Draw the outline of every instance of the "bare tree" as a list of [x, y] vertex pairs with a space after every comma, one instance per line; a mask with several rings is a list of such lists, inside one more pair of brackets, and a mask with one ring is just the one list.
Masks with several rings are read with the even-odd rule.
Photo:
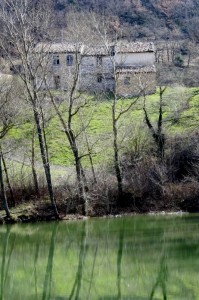
[[119, 26], [114, 27], [113, 31], [110, 31], [110, 27], [111, 23], [110, 20], [105, 17], [100, 18], [93, 14], [92, 16], [94, 25], [97, 33], [101, 40], [101, 44], [105, 47], [107, 56], [108, 56], [112, 66], [111, 70], [111, 74], [114, 80], [114, 86], [112, 90], [112, 98], [111, 96], [112, 104], [112, 119], [113, 141], [114, 163], [115, 174], [117, 179], [118, 197], [118, 202], [122, 201], [123, 189], [123, 178], [120, 157], [120, 151], [121, 145], [119, 139], [119, 124], [121, 119], [125, 114], [131, 110], [138, 100], [143, 91], [141, 87], [136, 87], [136, 90], [138, 90], [138, 96], [132, 99], [126, 106], [121, 103], [126, 99], [120, 95], [119, 90], [119, 84], [120, 72], [118, 69], [119, 64], [123, 64], [125, 60], [124, 56], [118, 61], [116, 58], [116, 49], [113, 53], [111, 50], [111, 45], [117, 45], [118, 40], [122, 34]]
[[49, 88], [48, 93], [55, 110], [63, 127], [64, 132], [66, 136], [73, 154], [74, 159], [77, 178], [79, 195], [80, 199], [84, 203], [83, 208], [83, 214], [87, 214], [88, 205], [86, 196], [85, 191], [85, 180], [84, 171], [82, 166], [81, 159], [90, 153], [84, 154], [80, 154], [79, 150], [78, 141], [78, 137], [82, 132], [82, 128], [78, 133], [75, 129], [74, 124], [74, 120], [77, 116], [80, 110], [86, 107], [88, 103], [88, 98], [83, 97], [79, 94], [77, 94], [77, 87], [80, 71], [79, 71], [81, 60], [78, 56], [78, 50], [76, 53], [76, 62], [75, 73], [67, 95], [65, 95], [65, 101], [66, 107], [63, 111], [63, 105], [61, 111], [55, 100]]
[[32, 130], [32, 134], [31, 149], [31, 164], [33, 179], [35, 190], [35, 191], [38, 197], [39, 196], [40, 196], [39, 186], [37, 173], [35, 165], [35, 125], [34, 125]]
[[15, 206], [15, 200], [12, 186], [11, 184], [9, 175], [7, 165], [3, 152], [1, 152], [2, 162], [5, 174], [6, 180], [7, 185], [9, 190], [11, 202], [12, 207], [13, 206]]
[[151, 122], [148, 114], [146, 108], [146, 97], [144, 94], [144, 102], [143, 109], [144, 111], [145, 121], [151, 133], [156, 145], [157, 149], [157, 155], [162, 161], [164, 157], [165, 143], [165, 137], [163, 131], [163, 93], [165, 92], [166, 88], [164, 87], [165, 88], [160, 87], [159, 90], [159, 111], [157, 124], [157, 128], [154, 127]]
[[[68, 72], [67, 83], [67, 92], [62, 91], [63, 104], [60, 107], [56, 100], [46, 80], [47, 93], [56, 112], [62, 126], [74, 158], [77, 179], [79, 199], [83, 204], [83, 214], [88, 214], [88, 201], [86, 193], [87, 189], [87, 185], [85, 173], [82, 163], [82, 158], [89, 157], [94, 178], [94, 181], [96, 181], [92, 159], [92, 148], [89, 143], [89, 140], [86, 134], [86, 129], [89, 124], [89, 119], [84, 121], [84, 125], [80, 119], [79, 126], [77, 126], [77, 120], [81, 118], [81, 112], [89, 106], [90, 101], [89, 96], [84, 94], [79, 91], [80, 70], [83, 57], [88, 49], [83, 45], [93, 42], [91, 34], [90, 22], [87, 14], [72, 11], [68, 17], [68, 32], [65, 38], [65, 42], [70, 36], [70, 45], [73, 41], [73, 60], [71, 64], [70, 69]], [[81, 152], [79, 142], [81, 139], [86, 141], [86, 152]]]
[[8, 206], [8, 204], [5, 185], [3, 171], [6, 171], [7, 182], [9, 182], [8, 174], [6, 168], [3, 153], [2, 144], [3, 140], [11, 128], [13, 128], [14, 124], [14, 119], [16, 116], [16, 109], [13, 109], [13, 93], [15, 89], [12, 81], [11, 76], [3, 76], [3, 79], [1, 79], [0, 94], [0, 177], [1, 193], [3, 204], [6, 214], [8, 218], [11, 218], [10, 210]]
[[[180, 123], [185, 125], [188, 119], [190, 125], [190, 115], [185, 114], [183, 117], [183, 112], [187, 111], [190, 105], [190, 101], [198, 94], [198, 90], [190, 91], [183, 87], [176, 87], [175, 90], [170, 90], [165, 87], [159, 86], [159, 98], [156, 109], [156, 110], [152, 112], [157, 114], [157, 119], [155, 124], [150, 115], [152, 111], [149, 107], [149, 102], [146, 95], [144, 95], [143, 107], [144, 115], [144, 119], [147, 126], [155, 144], [157, 157], [162, 161], [163, 161], [165, 154], [166, 142], [168, 134], [168, 127], [174, 124], [178, 124]], [[166, 111], [166, 117], [164, 114]], [[148, 106], [146, 105], [148, 101]], [[168, 135], [171, 136], [171, 133]]]
[[[55, 217], [58, 218], [58, 212], [53, 190], [50, 166], [45, 146], [45, 139], [42, 127], [41, 114], [41, 109], [43, 98], [40, 92], [46, 75], [46, 67], [49, 61], [44, 52], [36, 52], [35, 49], [36, 44], [42, 39], [43, 41], [50, 40], [50, 27], [51, 15], [49, 10], [45, 3], [34, 3], [29, 0], [4, 0], [1, 4], [0, 11], [3, 27], [1, 38], [1, 48], [5, 56], [23, 83], [27, 99], [30, 103], [36, 126], [43, 166], [45, 173], [49, 194]], [[21, 61], [21, 72], [18, 71], [15, 66], [15, 56]], [[39, 77], [41, 81], [37, 81]]]

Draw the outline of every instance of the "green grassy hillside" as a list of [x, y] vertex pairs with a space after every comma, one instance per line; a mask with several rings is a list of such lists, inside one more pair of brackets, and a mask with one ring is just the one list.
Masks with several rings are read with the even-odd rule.
[[[95, 164], [111, 162], [112, 158], [112, 111], [111, 113], [112, 100], [107, 98], [102, 101], [97, 101], [93, 97], [88, 107], [84, 108], [79, 116], [75, 120], [76, 133], [81, 132], [81, 124], [89, 124], [85, 131], [91, 146]], [[165, 133], [168, 138], [178, 134], [182, 134], [193, 131], [197, 128], [199, 119], [198, 112], [198, 105], [199, 95], [197, 95], [197, 89], [178, 87], [167, 89], [163, 96], [163, 108], [164, 112], [163, 119], [163, 124]], [[119, 136], [121, 151], [123, 153], [138, 146], [142, 148], [146, 147], [150, 140], [148, 129], [144, 121], [143, 104], [143, 97], [140, 98], [130, 111], [122, 116], [118, 124], [119, 130]], [[49, 147], [50, 157], [51, 163], [55, 165], [68, 166], [73, 165], [73, 157], [65, 134], [62, 129], [58, 117], [54, 116], [50, 121], [46, 130]], [[30, 149], [31, 143], [32, 126], [30, 122], [13, 129], [9, 135], [19, 141], [26, 144]], [[149, 116], [155, 127], [158, 118], [159, 104], [159, 93], [157, 89], [157, 93], [146, 97], [146, 105]], [[81, 155], [87, 153], [84, 133], [80, 133], [78, 140]], [[117, 106], [118, 113], [129, 105], [133, 99], [127, 99], [123, 100], [119, 99]], [[83, 161], [85, 165], [88, 165], [88, 159], [84, 157]]]

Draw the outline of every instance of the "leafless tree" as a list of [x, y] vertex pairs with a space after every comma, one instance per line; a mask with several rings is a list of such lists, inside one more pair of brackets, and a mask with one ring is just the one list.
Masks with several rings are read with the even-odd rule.
[[[45, 71], [49, 60], [46, 56], [43, 51], [39, 53], [35, 51], [35, 47], [38, 42], [42, 40], [43, 41], [50, 40], [50, 33], [51, 15], [49, 9], [45, 4], [39, 2], [35, 3], [29, 0], [3, 0], [0, 7], [0, 11], [3, 27], [1, 34], [1, 41], [0, 45], [4, 55], [10, 63], [11, 67], [16, 72], [23, 83], [27, 99], [30, 103], [36, 126], [42, 160], [46, 178], [49, 194], [55, 217], [58, 217], [58, 212], [53, 190], [50, 166], [47, 156], [45, 145], [45, 139], [42, 127], [41, 114], [41, 109], [43, 98], [40, 92], [46, 75]], [[21, 61], [21, 71], [19, 72], [15, 65], [15, 56]], [[41, 80], [38, 82], [38, 77]]]
[[7, 170], [4, 158], [4, 154], [2, 146], [3, 141], [9, 130], [13, 128], [16, 115], [17, 115], [16, 111], [17, 110], [13, 108], [14, 101], [13, 103], [15, 88], [11, 76], [2, 76], [1, 80], [0, 81], [0, 177], [1, 193], [3, 204], [3, 206], [6, 212], [7, 218], [11, 218], [10, 210], [9, 210], [7, 198], [5, 185], [4, 178], [4, 171], [6, 176], [7, 182], [10, 186], [10, 190], [12, 190], [11, 187]]
[[[110, 20], [104, 17], [100, 18], [93, 14], [93, 23], [96, 29], [96, 31], [101, 40], [101, 44], [106, 48], [107, 55], [108, 55], [111, 62], [112, 68], [111, 72], [114, 79], [115, 85], [113, 89], [111, 98], [112, 102], [112, 119], [113, 141], [114, 163], [115, 174], [117, 179], [118, 195], [118, 201], [122, 201], [123, 189], [123, 178], [120, 157], [120, 150], [121, 146], [119, 140], [119, 124], [122, 117], [133, 108], [142, 93], [142, 88], [138, 86], [138, 91], [140, 88], [140, 92], [138, 92], [138, 96], [134, 98], [130, 101], [128, 105], [120, 104], [126, 99], [118, 94], [119, 89], [118, 88], [118, 83], [120, 74], [117, 69], [118, 62], [116, 61], [115, 56], [111, 54], [110, 47], [111, 43], [117, 45], [117, 41], [122, 34], [120, 27], [115, 27], [114, 32], [110, 32]], [[124, 57], [121, 59], [125, 59]]]
[[145, 119], [145, 121], [151, 133], [157, 147], [157, 154], [160, 159], [163, 160], [164, 156], [165, 144], [165, 137], [163, 131], [163, 95], [166, 89], [164, 86], [164, 88], [160, 87], [159, 90], [159, 110], [158, 117], [157, 126], [156, 130], [150, 120], [149, 116], [146, 109], [146, 97], [144, 94], [144, 103], [143, 107]]
[[[144, 95], [143, 107], [144, 115], [144, 119], [147, 126], [156, 146], [156, 153], [158, 158], [163, 162], [165, 152], [166, 144], [166, 138], [168, 130], [167, 130], [169, 126], [180, 123], [183, 124], [190, 116], [185, 115], [185, 116], [182, 115], [184, 111], [185, 111], [189, 108], [190, 102], [194, 96], [198, 95], [198, 90], [193, 91], [189, 91], [183, 87], [176, 87], [175, 90], [170, 90], [165, 87], [159, 86], [159, 97], [158, 106], [156, 109], [157, 118], [156, 125], [152, 120], [150, 114], [152, 111], [149, 107], [149, 102], [146, 95]], [[166, 117], [163, 113], [167, 112]]]
[[[86, 134], [86, 129], [89, 124], [89, 118], [82, 123], [81, 119], [82, 115], [82, 110], [86, 109], [91, 103], [89, 96], [84, 94], [79, 91], [80, 70], [83, 56], [86, 55], [87, 47], [82, 46], [93, 42], [91, 34], [92, 30], [90, 26], [90, 21], [87, 14], [73, 11], [68, 16], [68, 31], [65, 37], [65, 43], [70, 36], [70, 43], [73, 42], [73, 64], [71, 67], [67, 80], [67, 91], [62, 91], [63, 102], [61, 106], [57, 103], [53, 94], [47, 82], [46, 83], [47, 93], [56, 112], [62, 126], [74, 158], [77, 180], [79, 197], [83, 205], [83, 214], [88, 214], [88, 201], [86, 193], [87, 187], [85, 172], [82, 163], [82, 158], [88, 157], [90, 161], [94, 178], [94, 181], [96, 181], [92, 159], [92, 148], [89, 142], [88, 136]], [[79, 140], [85, 140], [87, 150], [83, 153], [80, 149]], [[79, 127], [76, 121], [79, 119]]]
[[66, 105], [64, 111], [62, 105], [62, 110], [60, 110], [50, 90], [48, 90], [48, 93], [55, 110], [63, 127], [64, 132], [66, 136], [73, 154], [74, 159], [77, 178], [79, 195], [80, 199], [84, 203], [83, 208], [83, 213], [87, 215], [87, 208], [88, 204], [86, 202], [85, 187], [84, 189], [85, 180], [83, 167], [81, 161], [82, 157], [88, 156], [88, 154], [80, 154], [79, 150], [78, 141], [77, 141], [79, 136], [82, 132], [81, 128], [79, 132], [75, 130], [74, 124], [74, 120], [77, 116], [80, 110], [84, 108], [88, 103], [88, 98], [83, 97], [79, 94], [77, 94], [77, 87], [79, 76], [80, 61], [78, 55], [78, 50], [76, 53], [76, 67], [74, 76], [72, 84], [69, 89], [69, 93], [65, 95], [65, 103]]

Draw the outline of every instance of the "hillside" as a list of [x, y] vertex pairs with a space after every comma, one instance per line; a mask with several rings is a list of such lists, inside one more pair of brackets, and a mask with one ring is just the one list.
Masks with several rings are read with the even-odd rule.
[[199, 9], [198, 0], [152, 0], [130, 0], [118, 1], [112, 0], [108, 1], [102, 0], [54, 0], [54, 6], [57, 16], [57, 24], [60, 25], [65, 18], [61, 18], [61, 23], [60, 22], [60, 15], [67, 14], [69, 7], [84, 10], [94, 11], [98, 13], [106, 13], [104, 14], [115, 16], [117, 20], [123, 27], [123, 33], [125, 37], [129, 37], [134, 39], [141, 38], [159, 39], [182, 38], [189, 38], [198, 41], [199, 39], [198, 25]]

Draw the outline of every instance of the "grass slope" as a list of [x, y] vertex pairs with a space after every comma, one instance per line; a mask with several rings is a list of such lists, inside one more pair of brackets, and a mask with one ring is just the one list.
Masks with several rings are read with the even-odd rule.
[[[112, 144], [112, 103], [111, 99], [106, 99], [102, 101], [97, 101], [93, 98], [88, 106], [82, 109], [81, 113], [76, 117], [74, 125], [76, 133], [80, 132], [81, 124], [89, 124], [86, 130], [87, 137], [92, 147], [93, 158], [96, 165], [104, 163], [111, 163], [113, 155]], [[198, 110], [198, 104], [199, 96], [196, 88], [173, 87], [167, 89], [163, 96], [164, 107], [163, 124], [166, 136], [173, 136], [177, 134], [181, 134], [194, 131], [197, 127], [199, 119]], [[119, 140], [121, 153], [124, 153], [130, 149], [137, 147], [144, 148], [150, 141], [150, 137], [147, 126], [144, 121], [143, 104], [143, 97], [140, 97], [132, 109], [121, 117], [118, 123], [119, 129]], [[53, 116], [49, 122], [46, 131], [51, 162], [53, 165], [66, 166], [72, 166], [74, 163], [73, 156], [68, 143], [67, 139], [57, 116]], [[9, 138], [13, 138], [19, 143], [25, 147], [29, 154], [31, 147], [31, 138], [33, 126], [30, 121], [10, 131]], [[158, 117], [159, 107], [159, 91], [154, 94], [146, 97], [146, 106], [152, 124], [156, 126]], [[117, 112], [119, 113], [129, 105], [135, 99], [120, 99], [117, 104]], [[81, 133], [78, 138], [78, 143], [81, 155], [87, 152], [85, 138]], [[89, 162], [87, 157], [83, 158], [84, 166], [89, 166]], [[39, 148], [37, 143], [37, 156], [39, 161]]]

